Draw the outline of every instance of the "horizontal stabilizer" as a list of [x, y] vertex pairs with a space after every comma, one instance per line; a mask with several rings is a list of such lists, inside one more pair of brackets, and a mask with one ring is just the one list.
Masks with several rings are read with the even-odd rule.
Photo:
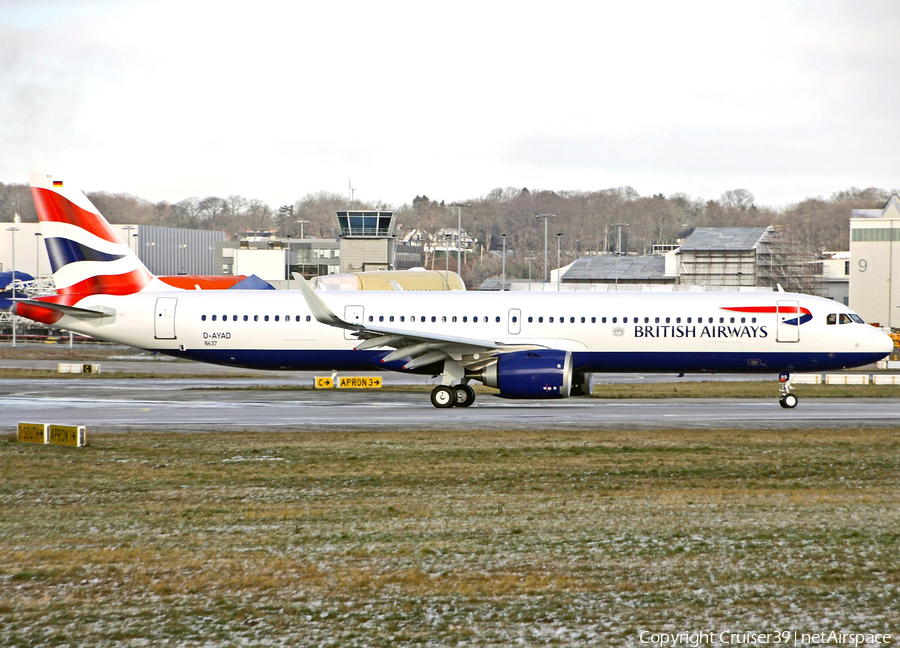
[[66, 315], [83, 319], [95, 319], [115, 316], [115, 310], [101, 306], [97, 309], [90, 309], [82, 308], [46, 301], [30, 299], [16, 299], [15, 303], [58, 311]]

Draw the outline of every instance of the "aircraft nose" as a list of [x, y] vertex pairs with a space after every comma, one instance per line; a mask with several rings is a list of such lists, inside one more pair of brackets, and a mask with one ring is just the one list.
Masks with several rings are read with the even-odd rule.
[[886, 334], [880, 331], [877, 331], [877, 340], [875, 344], [877, 351], [882, 353], [886, 356], [892, 352], [894, 348], [894, 342], [892, 338]]

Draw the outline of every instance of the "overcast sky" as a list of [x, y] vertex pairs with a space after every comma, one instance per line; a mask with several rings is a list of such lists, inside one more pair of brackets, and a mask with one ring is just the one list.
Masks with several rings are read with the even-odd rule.
[[401, 205], [419, 194], [448, 201], [480, 197], [496, 187], [588, 191], [630, 185], [643, 195], [681, 193], [711, 199], [730, 189], [748, 188], [762, 205], [778, 206], [852, 187], [900, 188], [900, 4], [894, 0], [783, 2], [639, 2], [529, 2], [252, 1], [240, 2], [105, 0], [4, 0], [0, 5], [0, 182], [25, 182], [27, 170], [44, 170], [80, 183], [83, 189], [128, 192], [154, 201], [234, 194], [261, 199], [276, 207], [317, 191], [347, 193], [350, 180], [359, 199]]

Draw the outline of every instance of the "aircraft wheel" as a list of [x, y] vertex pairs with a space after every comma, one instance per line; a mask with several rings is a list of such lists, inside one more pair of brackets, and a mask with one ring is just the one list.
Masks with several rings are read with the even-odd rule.
[[438, 408], [449, 408], [456, 404], [457, 399], [456, 390], [452, 387], [441, 385], [434, 388], [431, 394], [431, 401], [434, 406]]
[[469, 384], [460, 384], [455, 387], [456, 395], [456, 400], [455, 405], [459, 407], [469, 407], [474, 403], [476, 396], [474, 389]]
[[779, 399], [779, 403], [783, 408], [790, 409], [795, 407], [798, 403], [798, 399], [795, 395], [791, 394], [787, 394]]

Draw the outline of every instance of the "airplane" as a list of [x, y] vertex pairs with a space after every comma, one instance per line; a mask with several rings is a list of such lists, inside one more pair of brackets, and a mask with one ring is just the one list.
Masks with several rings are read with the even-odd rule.
[[301, 279], [298, 291], [244, 290], [178, 290], [154, 277], [83, 194], [46, 174], [30, 174], [31, 184], [57, 288], [57, 295], [17, 300], [16, 311], [23, 317], [104, 340], [191, 360], [244, 368], [305, 371], [395, 371], [440, 376], [442, 382], [431, 391], [431, 403], [438, 408], [472, 406], [476, 395], [469, 382], [479, 381], [511, 399], [556, 399], [592, 393], [592, 374], [606, 372], [715, 373], [779, 373], [781, 407], [794, 408], [799, 400], [790, 390], [793, 372], [837, 370], [874, 363], [892, 351], [893, 341], [847, 307], [824, 298], [789, 292], [617, 293], [335, 291], [317, 292]]

